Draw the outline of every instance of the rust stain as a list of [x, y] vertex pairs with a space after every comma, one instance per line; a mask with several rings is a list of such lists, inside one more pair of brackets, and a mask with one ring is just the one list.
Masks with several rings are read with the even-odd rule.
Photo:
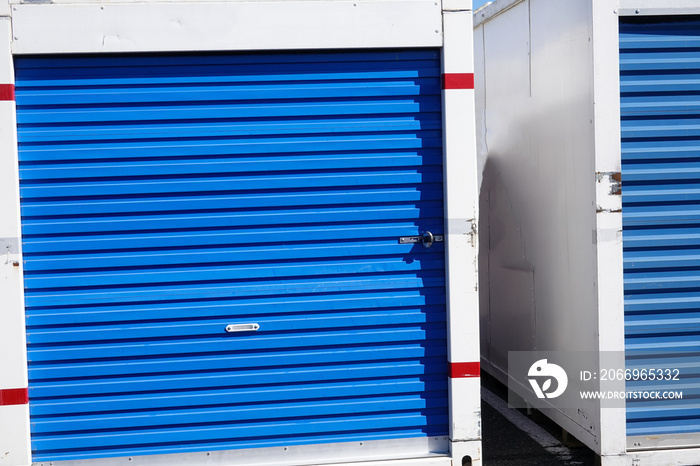
[[599, 207], [599, 208], [596, 209], [596, 213], [604, 213], [602, 212], [611, 213], [620, 213], [623, 211], [620, 209], [604, 209]]
[[621, 172], [596, 172], [596, 180], [599, 184], [604, 180], [608, 180], [611, 186], [610, 195], [620, 195], [622, 191], [622, 179]]
[[615, 172], [610, 175], [611, 180], [613, 181], [613, 185], [611, 190], [611, 194], [616, 195], [621, 195], [622, 189], [622, 184], [621, 173], [619, 172]]
[[610, 174], [610, 178], [612, 186], [610, 190], [610, 194], [617, 195], [622, 194], [622, 173], [616, 172]]

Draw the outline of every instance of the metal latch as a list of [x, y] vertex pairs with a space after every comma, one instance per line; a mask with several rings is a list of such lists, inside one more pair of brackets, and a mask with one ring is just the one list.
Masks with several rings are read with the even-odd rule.
[[260, 327], [260, 325], [256, 323], [252, 323], [248, 324], [233, 324], [227, 325], [225, 329], [228, 333], [248, 331], [257, 331]]
[[436, 242], [444, 242], [444, 235], [434, 235], [428, 231], [419, 236], [405, 236], [399, 238], [399, 244], [409, 244], [422, 243], [424, 247], [429, 248]]

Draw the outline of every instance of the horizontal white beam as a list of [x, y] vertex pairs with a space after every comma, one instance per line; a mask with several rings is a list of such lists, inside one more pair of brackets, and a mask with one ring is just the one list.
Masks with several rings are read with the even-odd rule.
[[620, 0], [619, 16], [655, 16], [700, 14], [700, 6], [696, 0]]
[[146, 3], [12, 4], [13, 34], [13, 54], [61, 53], [135, 52], [314, 49], [325, 48], [408, 47], [438, 47], [442, 45], [442, 23], [440, 2], [435, 0], [336, 0], [332, 1], [292, 0], [293, 1], [165, 2]]

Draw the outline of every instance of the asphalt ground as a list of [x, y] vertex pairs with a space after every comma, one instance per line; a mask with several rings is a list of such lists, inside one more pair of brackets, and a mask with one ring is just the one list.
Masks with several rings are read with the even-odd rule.
[[597, 457], [591, 450], [582, 445], [564, 444], [564, 432], [560, 427], [541, 413], [535, 411], [528, 415], [525, 411], [509, 407], [507, 401], [507, 388], [485, 375], [482, 379], [482, 428], [483, 462], [484, 466], [595, 466], [599, 464]]

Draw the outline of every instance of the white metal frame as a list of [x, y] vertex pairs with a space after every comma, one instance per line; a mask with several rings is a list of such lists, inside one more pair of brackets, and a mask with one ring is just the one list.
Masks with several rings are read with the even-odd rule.
[[675, 15], [698, 14], [698, 3], [693, 0], [616, 0], [620, 3], [618, 12], [620, 16], [633, 16], [637, 15], [641, 16], [656, 15]]
[[[126, 2], [122, 0], [55, 0], [47, 3], [0, 0], [0, 85], [14, 83], [12, 55], [92, 53], [164, 52], [427, 47], [443, 48], [444, 73], [472, 74], [471, 0], [207, 0]], [[475, 229], [478, 205], [474, 140], [473, 89], [444, 90], [445, 117], [446, 207], [447, 278], [449, 298], [449, 361], [455, 363], [479, 363], [478, 305], [476, 262], [477, 238]], [[27, 370], [22, 277], [15, 104], [0, 101], [0, 193], [4, 202], [0, 208], [0, 246], [12, 245], [0, 264], [0, 292], [3, 297], [0, 332], [0, 350], [4, 356], [0, 361], [0, 388], [27, 389]], [[362, 448], [370, 458], [384, 460], [380, 463], [422, 466], [462, 465], [462, 457], [469, 456], [473, 465], [481, 464], [479, 376], [450, 378], [450, 438], [418, 442], [399, 451], [412, 453], [412, 459], [389, 461], [393, 442], [368, 442]], [[0, 407], [0, 464], [8, 466], [28, 465], [31, 461], [28, 404]], [[327, 462], [340, 460], [308, 446], [298, 449], [298, 456], [290, 464], [305, 464], [310, 455]], [[134, 457], [130, 463], [174, 464], [172, 455]], [[241, 452], [214, 452], [206, 459], [190, 458], [192, 464], [218, 457], [228, 464]], [[342, 461], [362, 461], [357, 455]], [[127, 462], [129, 458], [115, 458], [113, 462]], [[288, 448], [279, 458], [290, 457]], [[261, 457], [260, 464], [271, 464]]]
[[[596, 282], [597, 296], [597, 313], [598, 351], [624, 352], [624, 298], [622, 242], [622, 205], [618, 182], [621, 169], [620, 125], [619, 48], [618, 17], [609, 6], [609, 0], [591, 0], [590, 23], [593, 66], [592, 73], [593, 139], [596, 191], [596, 220], [595, 229], [597, 272]], [[612, 466], [626, 451], [626, 410], [622, 408], [600, 409], [598, 436], [601, 454], [608, 466]], [[604, 367], [601, 360], [599, 369]], [[624, 385], [618, 388], [624, 391]]]
[[[0, 100], [0, 200], [0, 293], [1, 298], [0, 311], [0, 390], [22, 391], [27, 389], [27, 371], [22, 270], [20, 233], [19, 184], [17, 161], [16, 115], [14, 100]], [[0, 406], [0, 464], [5, 463], [11, 465], [26, 464], [30, 461], [29, 436], [29, 417], [28, 404], [14, 402]], [[11, 35], [11, 22], [7, 16], [0, 16], [0, 85], [4, 85], [6, 89], [14, 84], [14, 77], [10, 47]], [[4, 9], [0, 5], [0, 15]]]
[[[443, 76], [446, 83], [451, 75], [472, 81], [463, 83], [453, 90], [446, 84], [443, 96], [444, 165], [446, 261], [448, 309], [448, 357], [451, 367], [463, 364], [471, 364], [474, 372], [478, 369], [479, 340], [478, 239], [478, 182], [476, 158], [474, 88], [473, 83], [474, 69], [471, 0], [450, 0], [443, 3], [444, 46], [442, 56]], [[466, 377], [453, 377], [449, 378], [450, 402], [450, 447], [453, 458], [460, 464], [462, 458], [469, 457], [472, 464], [481, 464], [481, 425], [472, 421], [480, 416], [480, 376], [473, 373]]]

